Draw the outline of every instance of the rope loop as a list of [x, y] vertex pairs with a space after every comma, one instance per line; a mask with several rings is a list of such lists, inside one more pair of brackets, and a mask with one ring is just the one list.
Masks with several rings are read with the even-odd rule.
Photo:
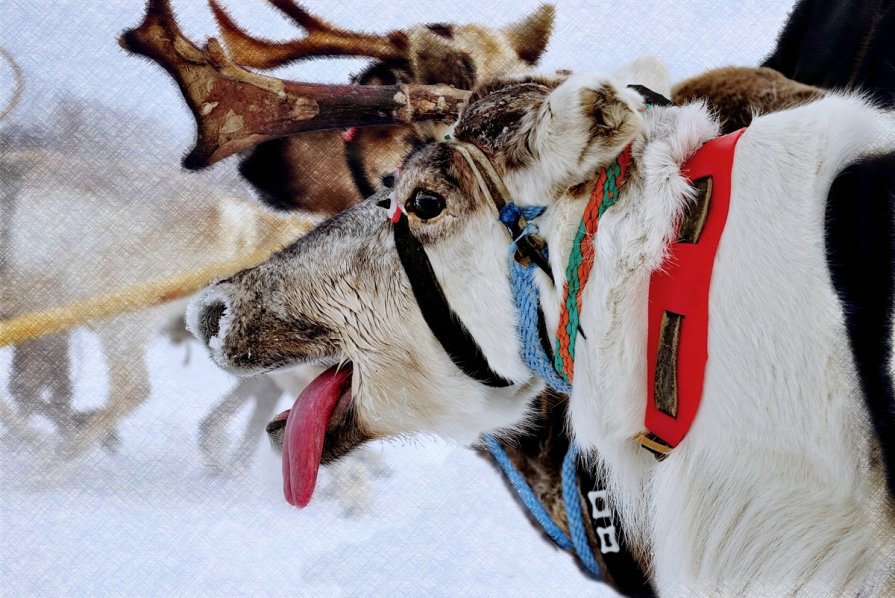
[[[537, 226], [532, 222], [547, 210], [544, 206], [520, 208], [515, 204], [507, 203], [500, 211], [500, 220], [510, 231], [518, 229], [520, 218], [526, 219], [526, 226], [510, 244], [508, 250], [512, 288], [519, 318], [517, 328], [522, 341], [521, 356], [531, 370], [558, 392], [571, 393], [571, 384], [558, 373], [554, 366], [554, 362], [542, 344], [539, 327], [539, 291], [534, 276], [536, 266], [533, 262], [523, 266], [514, 258], [518, 244], [525, 236], [537, 233]], [[598, 580], [602, 580], [601, 571], [589, 543], [585, 526], [584, 515], [578, 498], [577, 477], [577, 448], [571, 443], [562, 465], [562, 493], [570, 535], [566, 535], [554, 522], [529, 485], [515, 467], [494, 436], [487, 435], [485, 441], [490, 453], [511, 484], [520, 500], [534, 519], [560, 548], [574, 551], [585, 569]], [[542, 251], [544, 258], [548, 258], [546, 245]]]
[[530, 486], [514, 466], [505, 451], [493, 435], [489, 434], [484, 438], [490, 453], [511, 484], [520, 500], [544, 531], [561, 549], [566, 550], [573, 548], [572, 542], [564, 532], [552, 519]]
[[[524, 266], [514, 259], [518, 242], [528, 234], [532, 234], [537, 230], [537, 226], [531, 222], [544, 213], [547, 207], [542, 206], [533, 206], [520, 209], [513, 204], [507, 204], [504, 208], [513, 205], [526, 220], [528, 224], [519, 237], [513, 240], [508, 249], [508, 255], [511, 272], [511, 283], [519, 318], [517, 328], [521, 341], [521, 357], [531, 370], [558, 392], [571, 393], [571, 385], [558, 375], [551, 358], [547, 353], [541, 341], [539, 326], [539, 292], [535, 278], [536, 266], [532, 263]], [[545, 258], [548, 258], [546, 246], [543, 252]]]

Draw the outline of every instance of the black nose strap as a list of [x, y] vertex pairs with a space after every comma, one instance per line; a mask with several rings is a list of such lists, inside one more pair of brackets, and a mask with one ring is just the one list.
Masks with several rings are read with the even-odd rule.
[[493, 387], [506, 387], [514, 384], [493, 371], [475, 340], [449, 305], [422, 244], [410, 231], [407, 216], [402, 214], [393, 227], [395, 244], [401, 264], [408, 278], [417, 303], [428, 326], [456, 366], [468, 376], [486, 385]]
[[626, 87], [636, 90], [643, 98], [645, 103], [649, 106], [669, 106], [673, 104], [669, 99], [645, 86], [637, 84], [633, 84]]

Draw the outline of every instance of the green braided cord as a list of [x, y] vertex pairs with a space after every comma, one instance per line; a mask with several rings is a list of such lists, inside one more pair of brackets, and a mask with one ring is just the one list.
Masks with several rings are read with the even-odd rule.
[[[579, 317], [577, 305], [577, 295], [580, 287], [579, 266], [583, 260], [582, 244], [586, 235], [586, 226], [582, 218], [574, 240], [566, 271], [568, 289], [565, 307], [569, 316], [569, 320], [566, 326], [566, 333], [570, 341], [570, 353], [574, 360], [574, 340], [577, 335], [577, 329], [579, 325]], [[561, 341], [557, 337], [554, 355], [555, 368], [566, 382], [570, 382], [566, 369], [560, 345]]]
[[[580, 316], [578, 306], [579, 293], [581, 292], [581, 282], [579, 276], [580, 265], [584, 259], [583, 250], [583, 245], [587, 232], [584, 218], [582, 218], [575, 237], [566, 270], [568, 290], [565, 301], [565, 307], [569, 316], [568, 322], [565, 329], [569, 339], [569, 354], [574, 364], [576, 343]], [[617, 202], [620, 195], [620, 191], [617, 182], [621, 172], [621, 166], [617, 160], [605, 168], [606, 176], [603, 186], [603, 200], [598, 210], [598, 219]], [[557, 337], [554, 355], [555, 368], [566, 381], [570, 382], [569, 376], [561, 349], [561, 340]]]
[[617, 202], [620, 192], [617, 183], [618, 178], [621, 172], [621, 167], [617, 160], [606, 169], [606, 180], [604, 184], [604, 191], [603, 195], [604, 199], [598, 211], [598, 217], [602, 217], [606, 210], [613, 206]]

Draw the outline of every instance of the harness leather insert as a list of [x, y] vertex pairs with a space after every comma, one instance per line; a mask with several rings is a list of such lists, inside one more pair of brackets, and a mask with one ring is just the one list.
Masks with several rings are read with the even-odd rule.
[[678, 406], [677, 370], [678, 366], [678, 355], [681, 324], [683, 319], [681, 315], [666, 311], [663, 315], [660, 329], [657, 362], [655, 373], [654, 400], [656, 408], [673, 418], [677, 418]]
[[707, 175], [692, 182], [697, 194], [696, 199], [686, 207], [679, 229], [678, 243], [698, 243], [704, 228], [708, 214], [712, 191], [712, 177]]

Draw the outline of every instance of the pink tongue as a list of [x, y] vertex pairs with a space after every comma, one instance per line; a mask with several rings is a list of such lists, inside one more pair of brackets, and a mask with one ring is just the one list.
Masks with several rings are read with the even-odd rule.
[[303, 507], [308, 504], [313, 492], [322, 455], [324, 440], [328, 421], [333, 410], [343, 392], [350, 392], [351, 366], [347, 365], [340, 368], [336, 366], [330, 368], [318, 376], [302, 391], [288, 414], [283, 443], [283, 463], [284, 491], [286, 499], [292, 505]]

